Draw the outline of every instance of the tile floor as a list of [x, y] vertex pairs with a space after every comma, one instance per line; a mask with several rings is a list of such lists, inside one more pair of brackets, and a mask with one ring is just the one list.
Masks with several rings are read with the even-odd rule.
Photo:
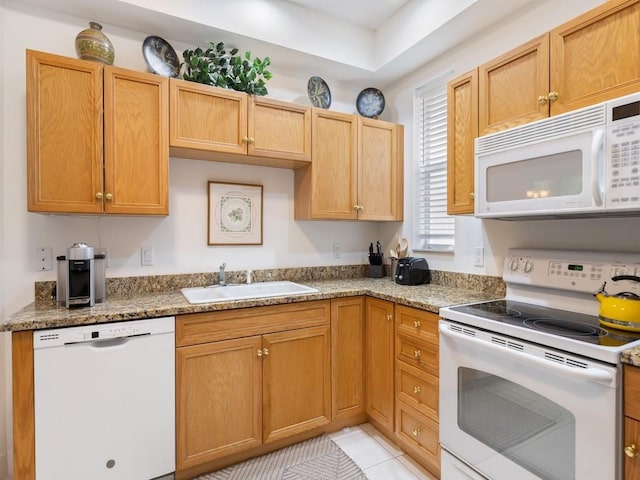
[[366, 475], [368, 480], [437, 480], [433, 476], [388, 440], [368, 422], [359, 426], [351, 427], [329, 434], [330, 438], [358, 464]]

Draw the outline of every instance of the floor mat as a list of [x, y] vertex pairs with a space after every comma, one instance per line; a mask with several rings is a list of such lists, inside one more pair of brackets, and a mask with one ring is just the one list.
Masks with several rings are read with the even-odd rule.
[[358, 466], [326, 434], [234, 465], [197, 477], [193, 480], [366, 480], [366, 476]]

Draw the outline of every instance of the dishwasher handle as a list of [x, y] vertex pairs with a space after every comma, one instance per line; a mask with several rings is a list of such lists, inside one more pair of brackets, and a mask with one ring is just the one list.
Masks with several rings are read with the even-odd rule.
[[87, 346], [91, 346], [97, 348], [103, 348], [114, 347], [118, 346], [123, 345], [129, 342], [130, 340], [150, 335], [150, 333], [144, 333], [142, 334], [132, 335], [98, 339], [91, 339], [68, 342], [64, 344], [65, 347], [69, 347], [81, 345]]

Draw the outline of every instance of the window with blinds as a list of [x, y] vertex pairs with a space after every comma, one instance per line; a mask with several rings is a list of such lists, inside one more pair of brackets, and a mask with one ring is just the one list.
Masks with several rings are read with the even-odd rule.
[[416, 170], [414, 190], [416, 197], [414, 233], [414, 250], [422, 250], [453, 251], [455, 242], [455, 226], [454, 217], [447, 215], [447, 90], [446, 83], [452, 74], [445, 74], [416, 90], [414, 101], [414, 129], [417, 143]]

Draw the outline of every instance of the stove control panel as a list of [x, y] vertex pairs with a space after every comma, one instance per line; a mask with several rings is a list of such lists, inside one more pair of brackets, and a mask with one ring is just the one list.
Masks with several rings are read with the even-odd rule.
[[571, 251], [524, 249], [510, 249], [506, 258], [503, 273], [503, 278], [506, 283], [526, 285], [544, 288], [567, 290], [592, 293], [601, 288], [606, 281], [606, 291], [610, 294], [628, 291], [640, 294], [640, 283], [632, 280], [621, 280], [614, 282], [611, 278], [622, 275], [640, 276], [640, 254], [599, 252]]

